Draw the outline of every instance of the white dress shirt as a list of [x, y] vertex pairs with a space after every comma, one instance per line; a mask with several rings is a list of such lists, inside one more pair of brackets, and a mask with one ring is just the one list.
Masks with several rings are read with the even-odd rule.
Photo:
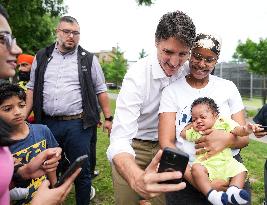
[[158, 112], [162, 90], [165, 87], [188, 73], [188, 66], [182, 66], [176, 74], [171, 77], [166, 76], [159, 63], [156, 54], [153, 54], [135, 63], [128, 71], [124, 78], [122, 86], [116, 102], [116, 109], [110, 137], [110, 144], [107, 153], [109, 160], [112, 161], [112, 158], [117, 154], [124, 152], [131, 154], [135, 157], [135, 153], [131, 145], [132, 139], [136, 138], [145, 140], [158, 141]]

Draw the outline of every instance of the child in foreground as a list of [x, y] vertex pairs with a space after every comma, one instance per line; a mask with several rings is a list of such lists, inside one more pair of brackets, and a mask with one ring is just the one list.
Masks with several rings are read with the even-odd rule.
[[[245, 190], [243, 188], [247, 174], [247, 170], [243, 164], [234, 159], [230, 147], [211, 157], [207, 158], [208, 154], [206, 149], [206, 153], [197, 156], [191, 168], [191, 174], [194, 182], [197, 187], [207, 198], [213, 205], [226, 205], [228, 202], [232, 204], [246, 204], [249, 199], [249, 193]], [[182, 137], [189, 141], [194, 142], [202, 136], [201, 132], [211, 128], [216, 129], [224, 130], [238, 136], [246, 136], [253, 132], [258, 132], [262, 130], [258, 125], [247, 124], [246, 126], [241, 126], [236, 122], [229, 118], [225, 118], [219, 115], [219, 110], [213, 99], [204, 97], [195, 100], [191, 105], [192, 122], [181, 134]], [[213, 190], [211, 186], [211, 181], [215, 179], [230, 181], [229, 186], [226, 192]]]
[[[30, 161], [41, 152], [48, 148], [57, 147], [58, 145], [54, 137], [49, 129], [45, 125], [31, 124], [25, 122], [26, 116], [26, 95], [23, 89], [16, 85], [8, 83], [0, 84], [0, 117], [8, 124], [12, 127], [12, 131], [10, 134], [11, 139], [17, 142], [9, 147], [14, 159], [15, 159], [15, 164], [26, 164]], [[12, 191], [13, 195], [11, 194], [16, 200], [12, 204], [28, 204], [31, 200], [39, 186], [41, 185], [42, 181], [46, 179], [46, 176], [41, 176], [43, 177], [33, 179], [29, 181], [22, 182], [20, 186], [27, 189], [16, 188]], [[56, 175], [55, 171], [48, 173], [48, 177], [51, 185], [54, 185], [56, 182]]]

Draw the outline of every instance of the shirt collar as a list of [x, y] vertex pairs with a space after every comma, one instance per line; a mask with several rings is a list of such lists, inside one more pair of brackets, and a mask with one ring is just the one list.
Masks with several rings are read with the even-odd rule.
[[162, 68], [159, 63], [157, 56], [156, 52], [155, 54], [154, 52], [152, 55], [152, 63], [151, 61], [152, 73], [153, 79], [157, 79], [168, 78], [165, 74]]

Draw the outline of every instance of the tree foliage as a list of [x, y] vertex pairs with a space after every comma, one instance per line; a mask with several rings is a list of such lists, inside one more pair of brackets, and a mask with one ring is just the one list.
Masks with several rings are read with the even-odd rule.
[[259, 43], [253, 42], [253, 41], [249, 39], [248, 38], [244, 44], [240, 40], [239, 42], [236, 51], [233, 57], [236, 58], [241, 61], [245, 62], [249, 65], [248, 69], [253, 72], [260, 75], [266, 75], [267, 73], [267, 39], [260, 39]]
[[138, 5], [141, 6], [142, 5], [149, 6], [153, 4], [153, 0], [137, 0]]
[[66, 12], [66, 8], [63, 4], [63, 0], [6, 0], [0, 0], [0, 2], [7, 10], [10, 17], [9, 22], [11, 26], [13, 34], [17, 39], [18, 43], [25, 53], [34, 54], [41, 48], [42, 48], [53, 42], [55, 39], [55, 28], [59, 17]]
[[142, 49], [140, 53], [139, 51], [139, 59], [141, 59], [147, 56], [148, 55], [144, 49]]
[[120, 51], [120, 49], [118, 45], [115, 50], [112, 54], [112, 58], [111, 62], [104, 62], [106, 61], [101, 62], [101, 65], [107, 82], [112, 82], [116, 84], [117, 85], [121, 85], [123, 79], [127, 69], [127, 61], [124, 57], [124, 53]]
[[263, 88], [263, 94], [262, 92], [263, 101], [264, 105], [266, 101], [266, 86], [267, 66], [267, 39], [260, 39], [258, 43], [254, 42], [250, 39], [247, 39], [245, 43], [242, 43], [240, 40], [233, 56], [233, 58], [240, 60], [238, 61], [246, 62], [248, 65], [248, 69], [254, 73], [258, 74], [263, 76], [262, 86]]

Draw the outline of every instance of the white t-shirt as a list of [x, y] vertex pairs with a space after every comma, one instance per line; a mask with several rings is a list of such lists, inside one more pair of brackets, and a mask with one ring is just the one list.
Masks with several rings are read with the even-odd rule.
[[116, 102], [116, 107], [112, 129], [110, 136], [110, 144], [108, 148], [107, 153], [109, 160], [112, 161], [112, 158], [117, 154], [124, 152], [131, 154], [135, 156], [135, 152], [131, 146], [132, 139], [136, 138], [144, 140], [158, 141], [158, 111], [162, 90], [167, 86], [188, 73], [188, 65], [180, 68], [177, 73], [170, 77], [167, 77], [159, 64], [156, 53], [154, 54], [142, 59], [133, 65], [127, 72], [124, 78], [121, 89]]
[[[194, 144], [185, 140], [181, 136], [180, 138], [180, 133], [183, 129], [191, 120], [191, 105], [196, 98], [203, 97], [209, 97], [213, 99], [219, 108], [220, 114], [222, 116], [228, 117], [230, 118], [232, 114], [234, 114], [244, 109], [244, 106], [239, 92], [235, 84], [231, 81], [223, 79], [213, 75], [209, 75], [209, 83], [205, 87], [201, 89], [197, 89], [193, 88], [186, 82], [186, 78], [184, 77], [175, 82], [164, 89], [161, 100], [160, 104], [159, 113], [168, 112], [176, 112], [176, 137], [177, 139], [176, 146], [190, 155], [190, 161], [194, 160], [195, 151]], [[233, 150], [233, 155], [236, 155], [239, 151], [239, 149]]]

